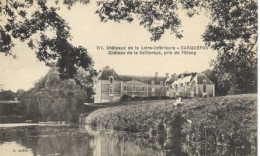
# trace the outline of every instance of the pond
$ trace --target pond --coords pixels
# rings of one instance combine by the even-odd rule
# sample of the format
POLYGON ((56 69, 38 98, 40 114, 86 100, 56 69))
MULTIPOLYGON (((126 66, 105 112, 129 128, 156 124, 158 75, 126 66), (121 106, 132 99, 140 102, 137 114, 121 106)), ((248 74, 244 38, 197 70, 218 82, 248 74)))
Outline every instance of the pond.
MULTIPOLYGON (((180 138, 174 138, 170 146, 163 143, 161 143, 160 139, 151 140, 146 134, 130 134, 122 132, 95 130, 87 126, 54 125, 22 124, 17 125, 11 124, 0 124, 0 156, 8 155, 19 156, 70 156, 155 156, 159 155, 162 156, 175 155, 179 156, 186 155, 207 155, 204 150, 203 153, 194 146, 193 147, 183 144, 180 138), (164 146, 169 146, 168 149, 164 146)), ((216 155, 212 153, 209 155, 216 155)))
POLYGON ((117 156, 126 155, 124 156, 144 155, 157 155, 155 150, 143 145, 145 144, 142 140, 142 136, 132 136, 125 134, 116 134, 112 132, 106 131, 97 131, 93 130, 88 127, 79 126, 57 125, 33 125, 23 124, 15 125, 11 124, 0 125, 0 155, 31 156, 36 155, 43 156, 47 155, 64 156, 117 156))

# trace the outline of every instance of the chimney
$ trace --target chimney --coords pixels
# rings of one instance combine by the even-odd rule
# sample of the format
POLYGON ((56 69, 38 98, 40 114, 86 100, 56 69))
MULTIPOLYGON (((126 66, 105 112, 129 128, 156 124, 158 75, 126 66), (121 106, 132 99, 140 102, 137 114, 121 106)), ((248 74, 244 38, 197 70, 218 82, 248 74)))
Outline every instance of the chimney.
POLYGON ((111 68, 108 66, 106 66, 102 69, 105 70, 109 70, 111 68))
POLYGON ((171 75, 174 79, 174 81, 178 79, 178 77, 176 73, 174 73, 171 75))
POLYGON ((166 79, 169 78, 169 73, 166 73, 166 79))
POLYGON ((155 77, 158 78, 158 72, 155 72, 155 77))

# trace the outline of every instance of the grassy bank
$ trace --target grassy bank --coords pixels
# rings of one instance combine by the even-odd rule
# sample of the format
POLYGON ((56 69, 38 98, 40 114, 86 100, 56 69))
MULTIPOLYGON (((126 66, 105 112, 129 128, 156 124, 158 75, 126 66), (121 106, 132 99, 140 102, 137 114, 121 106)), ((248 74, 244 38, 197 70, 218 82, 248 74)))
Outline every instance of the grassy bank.
POLYGON ((165 113, 166 112, 169 114, 173 113, 175 109, 174 104, 173 106, 174 101, 172 100, 157 100, 155 101, 139 101, 128 103, 124 105, 119 105, 114 107, 104 108, 95 111, 87 116, 86 121, 89 125, 90 124, 95 127, 101 126, 102 128, 111 129, 122 131, 140 132, 144 132, 149 131, 150 126, 155 124, 157 120, 161 118, 165 113))
POLYGON ((174 137, 180 136, 191 143, 213 139, 216 144, 224 145, 226 148, 235 149, 234 146, 238 147, 238 149, 232 153, 239 153, 239 149, 244 152, 243 148, 250 149, 246 152, 252 152, 256 146, 256 132, 257 128, 256 117, 257 94, 247 94, 243 95, 238 95, 209 98, 196 98, 184 100, 185 105, 181 107, 177 107, 173 106, 174 100, 164 100, 145 102, 138 101, 127 105, 99 109, 89 114, 86 118, 86 123, 96 127, 121 131, 138 132, 147 132, 152 137, 158 138, 162 142, 165 147, 171 144, 174 137))

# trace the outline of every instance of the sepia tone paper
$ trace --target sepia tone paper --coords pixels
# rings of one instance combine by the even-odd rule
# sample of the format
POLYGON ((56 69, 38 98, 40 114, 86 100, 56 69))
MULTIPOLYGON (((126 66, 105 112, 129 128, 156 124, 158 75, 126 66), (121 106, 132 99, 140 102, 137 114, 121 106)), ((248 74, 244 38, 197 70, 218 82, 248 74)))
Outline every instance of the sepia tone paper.
MULTIPOLYGON (((257 74, 257 1, 238 2, 234 0, 228 1, 208 1, 204 3, 200 1, 165 1, 161 0, 141 1, 137 0, 65 1, 29 1, 1 0, 0 77, 0 98, 4 98, 6 94, 12 94, 14 99, 0 99, 0 155, 80 155, 101 156, 112 155, 116 156, 157 155, 256 155, 257 74), (57 50, 50 46, 57 44, 63 36, 58 36, 59 28, 61 33, 64 29, 55 24, 55 20, 69 26, 68 31, 70 35, 60 47, 69 47, 67 56, 60 54, 67 52, 57 50), (29 16, 37 11, 48 17, 44 18, 47 25, 43 32, 38 26, 30 20, 38 16, 29 16), (41 43, 45 44, 41 36, 51 40, 45 53, 56 54, 59 57, 42 59, 45 51, 39 51, 41 43), (77 51, 80 47, 93 62, 87 67, 78 58, 77 51), (42 5, 46 5, 50 12, 52 8, 59 8, 54 15, 42 12, 42 5), (70 74, 69 63, 76 67, 77 74, 72 77, 65 77, 70 74), (9 51, 6 45, 9 34, 14 45, 9 51), (64 57, 73 58, 78 61, 68 59, 67 64, 59 65, 59 61, 64 57), (10 15, 7 8, 13 10, 17 18, 10 15), (28 4, 28 8, 16 4, 28 4), (29 37, 23 40, 21 38, 29 34, 29 37), (226 10, 227 17, 222 14, 226 10), (13 17, 14 23, 10 22, 13 17), (26 14, 20 13, 24 10, 26 14)), ((86 59, 82 53, 82 58, 86 59)))

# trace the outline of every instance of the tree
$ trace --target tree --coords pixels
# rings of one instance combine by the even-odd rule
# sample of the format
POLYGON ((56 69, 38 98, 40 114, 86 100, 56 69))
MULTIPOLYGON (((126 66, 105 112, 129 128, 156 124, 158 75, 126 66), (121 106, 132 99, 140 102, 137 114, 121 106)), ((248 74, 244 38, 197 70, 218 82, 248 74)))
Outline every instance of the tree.
POLYGON ((36 119, 42 121, 65 121, 72 122, 77 121, 79 113, 79 107, 85 102, 91 101, 93 96, 92 83, 88 81, 93 77, 88 73, 76 73, 81 76, 80 81, 81 79, 84 83, 77 84, 74 79, 68 79, 64 80, 60 79, 57 74, 57 70, 51 69, 47 74, 47 75, 37 82, 33 88, 27 92, 21 97, 22 101, 26 106, 27 110, 27 119, 36 119))
POLYGON ((21 89, 18 89, 16 93, 15 93, 18 100, 20 100, 21 97, 25 94, 25 90, 21 89))
MULTIPOLYGON (((106 22, 110 20, 117 22, 124 21, 132 22, 134 18, 138 18, 141 25, 151 33, 151 40, 155 41, 159 40, 166 30, 170 30, 179 39, 183 37, 181 27, 181 20, 178 15, 178 11, 181 9, 186 12, 186 15, 190 17, 200 13, 204 9, 211 20, 202 36, 205 44, 218 51, 218 57, 211 63, 220 82, 228 79, 220 80, 223 74, 230 75, 232 82, 234 82, 230 88, 235 88, 236 92, 244 93, 245 92, 256 92, 256 57, 257 29, 257 0, 207 0, 203 1, 197 0, 156 0, 150 1, 134 0, 116 0, 106 1, 102 0, 97 2, 99 7, 96 12, 99 16, 102 22, 106 22)), ((91 70, 92 60, 83 46, 75 47, 69 42, 71 38, 69 26, 62 17, 57 14, 57 7, 51 7, 49 2, 47 6, 47 0, 39 1, 33 4, 33 0, 28 0, 22 3, 17 1, 8 0, 6 5, 1 4, 3 10, 1 15, 6 17, 5 21, 1 19, 4 25, 0 27, 0 32, 1 36, 0 43, 0 51, 8 55, 12 55, 11 49, 14 45, 12 40, 17 39, 23 42, 27 42, 29 47, 35 50, 38 59, 44 62, 50 67, 55 61, 62 78, 72 78, 76 73, 79 66, 87 70, 91 70), (54 36, 45 35, 50 29, 54 36), (27 8, 34 11, 28 13, 27 8)), ((77 2, 87 4, 90 0, 56 0, 56 3, 63 2, 69 8, 77 2)))
POLYGON ((15 93, 10 90, 2 90, 4 91, 0 91, 0 100, 3 101, 11 101, 15 100, 15 93))
POLYGON ((144 26, 152 35, 151 40, 155 41, 159 40, 166 30, 170 30, 178 38, 182 38, 181 24, 181 20, 178 16, 178 11, 181 9, 186 12, 187 16, 191 17, 196 14, 199 14, 201 10, 205 10, 211 20, 202 36, 205 44, 218 51, 218 56, 212 63, 214 70, 219 82, 226 87, 233 88, 237 92, 241 93, 256 92, 256 85, 257 81, 256 76, 257 61, 256 57, 257 29, 257 1, 253 0, 207 0, 203 1, 197 0, 164 0, 144 1, 138 0, 134 1, 128 0, 115 0, 111 1, 98 1, 99 8, 96 13, 100 16, 101 21, 105 22, 111 20, 117 22, 124 21, 132 22, 136 16, 140 21, 140 25, 144 26), (227 85, 226 81, 230 82, 231 87, 227 85))
POLYGON ((222 96, 228 94, 229 91, 231 90, 232 82, 231 76, 228 74, 224 74, 220 76, 218 76, 216 72, 215 71, 215 70, 208 69, 202 72, 202 73, 206 75, 215 85, 215 92, 216 96, 222 96))
MULTIPOLYGON (((0 30, 0 52, 6 55, 14 56, 12 50, 14 43, 18 40, 27 43, 29 47, 35 51, 37 59, 46 63, 46 65, 51 67, 55 64, 60 74, 60 78, 64 79, 73 78, 77 74, 77 69, 81 67, 86 70, 92 70, 92 66, 93 62, 91 58, 88 53, 87 49, 81 46, 75 46, 70 43, 72 37, 70 33, 70 28, 66 22, 57 12, 58 7, 54 5, 60 3, 58 2, 62 2, 69 8, 79 0, 66 0, 62 1, 56 0, 54 4, 50 3, 47 4, 47 0, 41 0, 37 1, 31 0, 26 0, 22 2, 13 0, 5 0, 6 4, 0 3, 0 17, 1 15, 0 23, 1 21, 0 30)), ((88 0, 81 0, 79 1, 84 4, 88 3, 88 0)))
POLYGON ((226 77, 222 75, 229 75, 231 82, 233 82, 231 88, 236 88, 234 92, 243 93, 256 92, 256 84, 257 80, 256 77, 257 61, 256 56, 257 30, 258 25, 257 22, 257 2, 252 0, 242 1, 235 1, 229 0, 227 1, 212 1, 209 5, 211 12, 211 17, 213 22, 208 25, 203 37, 206 44, 210 46, 219 52, 217 58, 213 63, 215 71, 221 81, 226 77))

